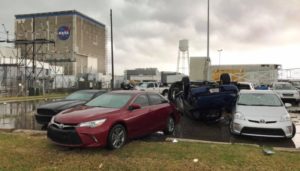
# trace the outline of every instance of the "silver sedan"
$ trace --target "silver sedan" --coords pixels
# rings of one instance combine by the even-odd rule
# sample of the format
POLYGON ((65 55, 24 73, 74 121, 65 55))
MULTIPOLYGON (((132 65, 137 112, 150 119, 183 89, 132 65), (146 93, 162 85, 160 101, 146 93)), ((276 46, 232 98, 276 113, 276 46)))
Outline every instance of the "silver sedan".
POLYGON ((233 119, 230 125, 230 130, 232 134, 239 135, 255 136, 266 137, 289 138, 293 138, 296 132, 296 129, 290 118, 290 116, 286 109, 291 104, 286 104, 284 105, 279 96, 275 92, 268 90, 242 90, 237 101, 235 110, 233 115, 233 119))

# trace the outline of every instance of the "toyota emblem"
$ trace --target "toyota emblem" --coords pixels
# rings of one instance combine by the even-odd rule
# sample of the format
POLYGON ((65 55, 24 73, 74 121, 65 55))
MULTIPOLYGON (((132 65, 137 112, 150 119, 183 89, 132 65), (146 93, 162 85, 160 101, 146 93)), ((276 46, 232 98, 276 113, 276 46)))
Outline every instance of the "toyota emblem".
POLYGON ((260 123, 265 123, 265 121, 266 120, 262 119, 261 118, 260 123))
POLYGON ((63 124, 59 124, 58 126, 61 130, 62 128, 63 130, 64 126, 63 124))

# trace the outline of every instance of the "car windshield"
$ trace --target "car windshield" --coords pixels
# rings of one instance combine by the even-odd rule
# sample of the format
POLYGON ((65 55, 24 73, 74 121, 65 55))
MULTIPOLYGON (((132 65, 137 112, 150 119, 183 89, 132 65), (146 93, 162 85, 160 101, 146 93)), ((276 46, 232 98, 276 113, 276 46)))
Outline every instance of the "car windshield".
POLYGON ((95 92, 80 91, 76 91, 78 92, 75 92, 66 97, 65 99, 70 100, 89 100, 93 97, 94 93, 95 92))
POLYGON ((138 86, 141 88, 147 88, 148 84, 149 83, 143 83, 138 86))
POLYGON ((85 104, 87 106, 99 107, 110 108, 121 108, 125 105, 126 105, 129 100, 130 100, 131 96, 132 95, 126 94, 119 94, 111 93, 108 93, 101 95, 85 104))
POLYGON ((290 84, 275 84, 274 87, 275 90, 294 90, 295 88, 290 84))
POLYGON ((258 94, 252 93, 247 93, 243 94, 240 94, 237 105, 257 106, 282 106, 282 102, 280 100, 277 95, 273 94, 268 94, 256 93, 258 94))

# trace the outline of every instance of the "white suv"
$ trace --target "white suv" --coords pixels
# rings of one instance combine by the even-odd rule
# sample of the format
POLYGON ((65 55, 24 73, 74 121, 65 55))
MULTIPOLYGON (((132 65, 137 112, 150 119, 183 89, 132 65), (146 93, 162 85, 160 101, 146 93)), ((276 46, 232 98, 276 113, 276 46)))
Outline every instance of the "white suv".
POLYGON ((298 103, 300 99, 300 97, 299 93, 296 88, 289 83, 287 82, 274 82, 272 86, 273 91, 277 93, 284 102, 291 102, 298 103))

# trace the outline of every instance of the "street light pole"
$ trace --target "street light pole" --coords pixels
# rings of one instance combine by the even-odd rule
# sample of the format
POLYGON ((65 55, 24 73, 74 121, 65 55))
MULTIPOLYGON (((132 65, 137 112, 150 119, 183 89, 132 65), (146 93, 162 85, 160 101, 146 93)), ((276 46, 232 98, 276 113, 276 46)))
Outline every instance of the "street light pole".
POLYGON ((210 40, 210 36, 209 38, 210 34, 209 36, 210 32, 210 20, 209 22, 210 18, 210 14, 209 7, 210 9, 209 4, 210 6, 209 1, 210 0, 207 0, 207 58, 211 57, 208 55, 210 55, 209 52, 210 40))
POLYGON ((110 16, 111 32, 111 57, 112 69, 112 73, 111 86, 111 90, 115 89, 114 88, 114 60, 113 45, 113 28, 112 13, 112 9, 110 9, 110 16))
POLYGON ((218 50, 219 54, 219 65, 220 67, 220 63, 221 53, 223 50, 224 49, 220 49, 218 50))

